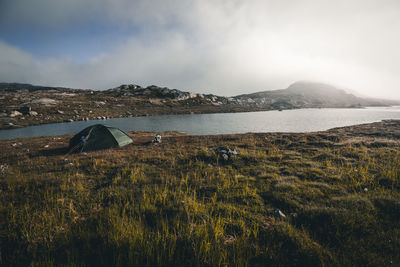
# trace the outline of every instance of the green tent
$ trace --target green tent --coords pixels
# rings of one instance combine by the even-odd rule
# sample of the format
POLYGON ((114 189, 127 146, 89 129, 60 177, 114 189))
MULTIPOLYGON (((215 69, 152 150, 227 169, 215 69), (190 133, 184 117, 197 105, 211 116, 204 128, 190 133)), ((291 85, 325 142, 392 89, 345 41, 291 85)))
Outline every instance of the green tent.
POLYGON ((77 134, 70 140, 69 147, 71 152, 78 150, 83 152, 88 151, 98 150, 124 146, 133 142, 131 138, 122 131, 116 128, 100 124, 96 124, 88 127, 84 129, 77 134), (85 139, 85 143, 84 141, 84 145, 82 141, 82 135, 85 139))

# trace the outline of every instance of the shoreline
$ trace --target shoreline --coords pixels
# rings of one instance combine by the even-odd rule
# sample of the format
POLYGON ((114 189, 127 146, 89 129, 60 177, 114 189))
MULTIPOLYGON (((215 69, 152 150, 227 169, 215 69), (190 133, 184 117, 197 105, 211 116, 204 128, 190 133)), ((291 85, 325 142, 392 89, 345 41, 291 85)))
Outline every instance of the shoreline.
MULTIPOLYGON (((318 112, 318 118, 322 116, 332 116, 332 112, 339 111, 343 108, 306 108, 302 109, 293 109, 280 112, 276 110, 263 111, 216 113, 192 114, 178 114, 154 115, 147 119, 143 116, 137 117, 112 118, 104 120, 96 120, 69 122, 51 123, 8 129, 0 129, 0 135, 2 140, 12 139, 33 136, 48 135, 52 136, 66 134, 73 134, 77 131, 94 124, 106 124, 115 127, 120 128, 125 131, 139 130, 140 131, 180 131, 186 133, 199 135, 220 134, 250 133, 253 132, 263 133, 270 132, 308 132, 323 131, 338 127, 356 125, 362 123, 367 123, 378 122, 382 120, 397 120, 396 116, 377 116, 373 119, 368 121, 361 119, 354 119, 342 124, 334 120, 326 125, 323 123, 326 127, 317 127, 310 125, 310 129, 303 127, 293 127, 293 119, 287 121, 289 127, 281 127, 277 124, 268 125, 264 125, 257 113, 266 113, 266 120, 274 120, 274 118, 279 118, 284 119, 288 116, 292 119, 293 115, 285 115, 285 111, 293 114, 299 112, 300 117, 308 116, 305 114, 318 112), (192 121, 191 116, 198 115, 197 117, 193 117, 194 121, 201 120, 200 115, 216 115, 213 119, 213 123, 209 125, 211 131, 195 129, 197 127, 181 127, 177 121, 182 117, 183 121, 192 121), (256 127, 246 124, 241 127, 230 127, 216 131, 217 124, 227 120, 227 123, 241 116, 245 118, 249 117, 255 119, 256 127), (146 124, 147 120, 163 122, 166 118, 168 122, 175 124, 175 127, 166 127, 165 125, 160 127, 151 127, 146 124), (128 127, 124 128, 124 123, 135 125, 136 122, 138 127, 128 127), (253 113, 255 117, 247 114, 253 113), (13 133, 18 137, 12 137, 13 133), (57 130, 58 127, 63 130, 57 130), (237 116, 232 114, 238 114, 237 116)), ((361 108, 367 112, 373 112, 375 107, 361 108)), ((384 111, 387 107, 379 109, 377 112, 384 111)), ((352 112, 354 109, 346 109, 352 112)), ((354 111, 357 114, 362 111, 354 111)))
POLYGON ((100 120, 110 118, 119 118, 161 115, 227 113, 246 112, 269 111, 275 110, 279 111, 309 108, 361 108, 371 106, 382 107, 399 104, 397 101, 358 98, 331 87, 330 91, 338 97, 331 99, 319 95, 309 94, 307 90, 299 88, 295 93, 287 89, 281 90, 260 92, 252 94, 227 97, 208 94, 191 93, 165 87, 151 86, 144 88, 137 85, 126 85, 102 91, 64 88, 58 88, 35 86, 23 84, 0 84, 0 101, 1 105, 0 114, 0 129, 6 129, 53 123, 94 120, 100 120))
MULTIPOLYGON (((188 110, 177 110, 164 113, 144 113, 142 112, 138 115, 119 115, 99 116, 85 117, 80 119, 76 119, 72 116, 70 117, 60 116, 48 121, 42 120, 36 120, 36 118, 28 118, 28 120, 23 120, 15 123, 20 123, 18 124, 8 125, 10 124, 0 124, 0 131, 3 130, 16 129, 23 128, 31 126, 37 126, 49 124, 66 123, 76 122, 81 121, 106 121, 110 119, 129 118, 151 117, 154 116, 182 115, 209 114, 219 114, 242 113, 260 112, 273 111, 287 111, 291 110, 314 109, 363 109, 371 107, 395 107, 393 106, 382 106, 348 107, 304 107, 285 109, 260 108, 237 106, 231 107, 227 106, 220 109, 214 109, 214 106, 211 110, 192 111, 192 109, 188 110)), ((103 112, 99 112, 99 114, 108 113, 107 109, 103 112)))

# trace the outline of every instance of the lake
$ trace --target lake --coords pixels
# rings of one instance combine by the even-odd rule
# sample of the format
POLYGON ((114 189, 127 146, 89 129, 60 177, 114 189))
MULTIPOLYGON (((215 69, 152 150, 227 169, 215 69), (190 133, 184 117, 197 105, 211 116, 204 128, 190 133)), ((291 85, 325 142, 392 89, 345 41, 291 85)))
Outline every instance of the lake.
POLYGON ((91 125, 100 123, 120 128, 125 131, 176 131, 195 134, 221 134, 236 133, 259 132, 300 132, 323 131, 331 128, 380 121, 386 119, 400 119, 400 106, 394 107, 374 107, 359 109, 304 109, 275 111, 232 113, 202 114, 172 115, 120 118, 105 120, 78 121, 69 123, 62 123, 50 124, 5 130, 0 130, 0 139, 12 139, 16 138, 53 135, 74 134, 86 127, 91 125))

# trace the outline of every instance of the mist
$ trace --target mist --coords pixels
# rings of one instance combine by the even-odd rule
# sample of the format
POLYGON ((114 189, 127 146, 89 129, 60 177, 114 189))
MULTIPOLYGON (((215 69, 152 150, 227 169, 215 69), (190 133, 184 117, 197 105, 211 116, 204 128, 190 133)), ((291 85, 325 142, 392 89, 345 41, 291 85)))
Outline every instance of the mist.
POLYGON ((128 83, 134 83, 144 86, 153 84, 203 93, 211 93, 228 96, 264 90, 283 89, 298 80, 310 80, 328 83, 352 90, 360 94, 375 97, 400 99, 399 51, 400 41, 400 3, 396 1, 318 1, 314 0, 302 1, 142 1, 107 0, 64 1, 39 0, 35 1, 1 1, 0 6, 0 52, 0 82, 21 82, 42 85, 81 88, 105 89, 128 83))

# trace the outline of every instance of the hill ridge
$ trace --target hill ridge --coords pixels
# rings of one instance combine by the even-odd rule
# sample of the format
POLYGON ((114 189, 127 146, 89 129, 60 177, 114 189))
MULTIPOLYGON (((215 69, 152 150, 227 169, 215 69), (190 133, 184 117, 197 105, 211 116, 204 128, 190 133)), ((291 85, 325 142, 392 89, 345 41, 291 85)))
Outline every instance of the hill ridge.
POLYGON ((145 87, 134 84, 123 84, 117 87, 104 90, 82 89, 42 86, 14 83, 0 83, 0 129, 11 128, 48 123, 114 118, 118 117, 179 114, 245 112, 308 108, 359 108, 369 106, 386 106, 400 104, 400 101, 392 101, 357 97, 333 86, 320 83, 313 83, 297 82, 284 89, 258 92, 230 97, 196 93, 152 85, 145 87))

